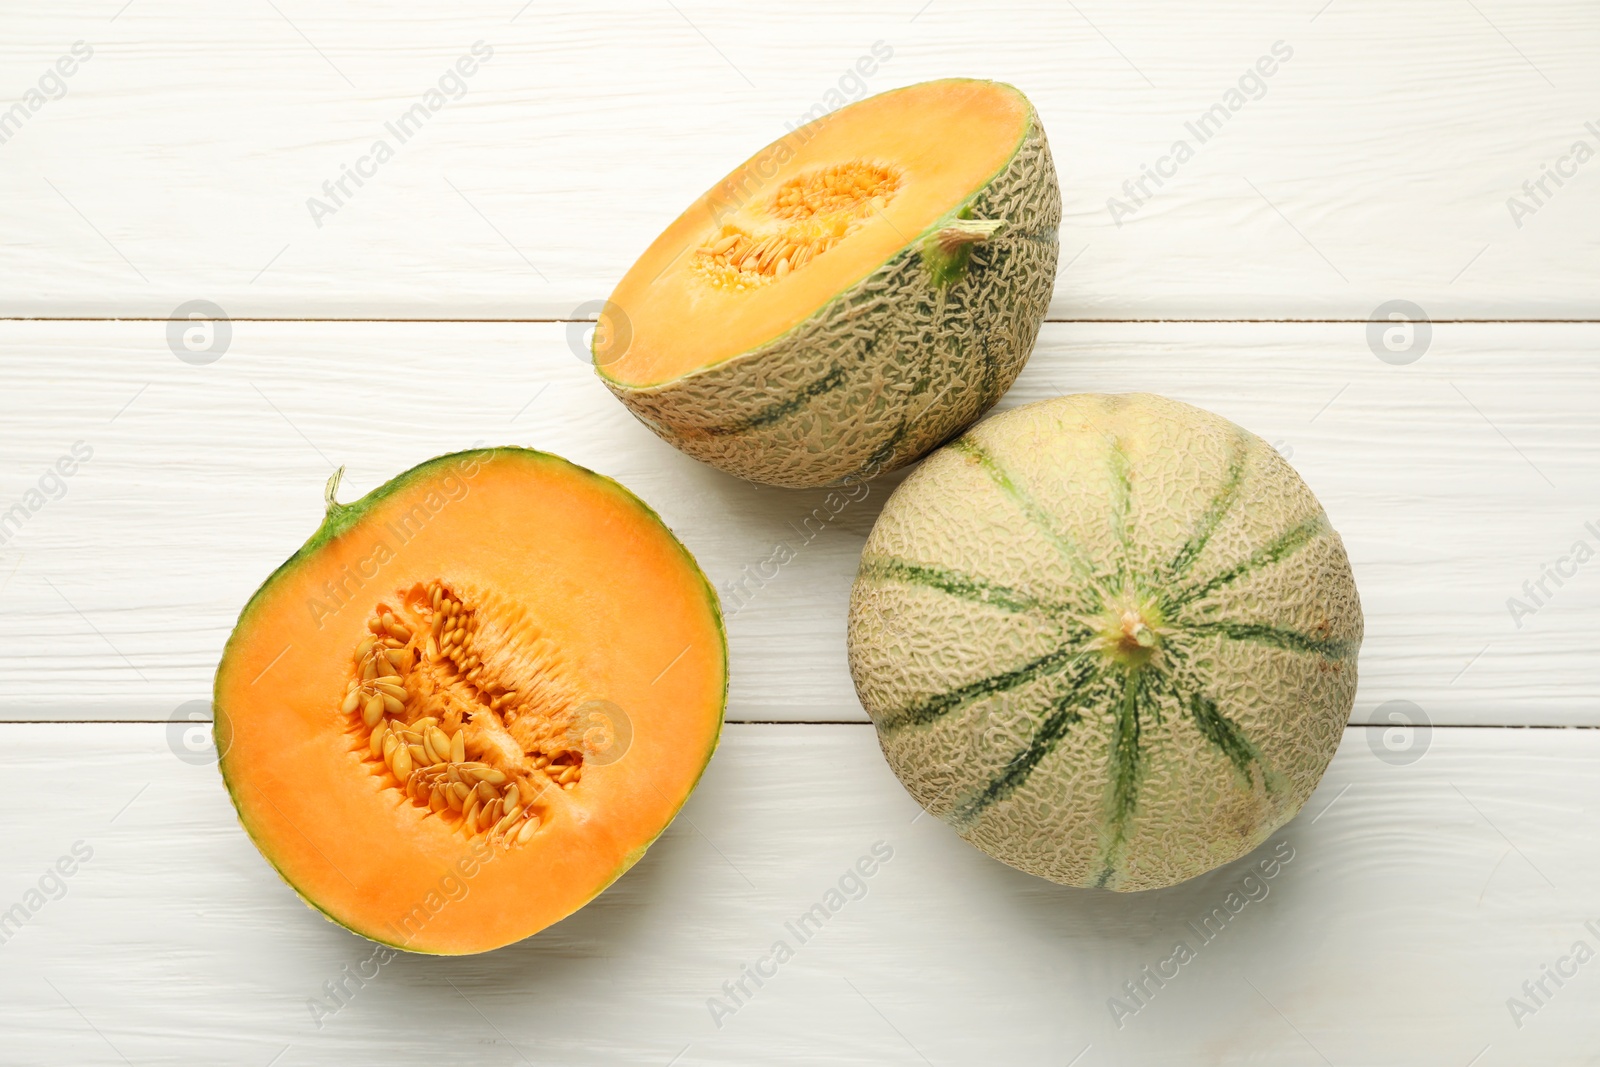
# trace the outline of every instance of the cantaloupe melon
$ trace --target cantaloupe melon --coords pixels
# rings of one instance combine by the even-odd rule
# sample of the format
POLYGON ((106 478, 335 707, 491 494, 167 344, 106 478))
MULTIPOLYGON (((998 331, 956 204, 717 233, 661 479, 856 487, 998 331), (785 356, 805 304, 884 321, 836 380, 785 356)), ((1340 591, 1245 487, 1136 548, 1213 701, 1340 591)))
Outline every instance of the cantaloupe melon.
POLYGON ((330 482, 325 520, 310 541, 272 574, 245 606, 217 670, 213 708, 221 772, 244 827, 268 861, 309 904, 360 935, 415 952, 458 954, 486 950, 526 937, 584 905, 633 864, 673 818, 704 770, 719 737, 726 690, 726 651, 717 599, 690 555, 647 506, 620 485, 550 454, 508 447, 443 456, 412 469, 351 504, 336 504, 330 482))
POLYGON ((974 421, 1011 385, 1030 353, 1050 296, 1057 258, 1060 197, 1051 155, 1037 114, 1021 92, 1000 83, 954 78, 915 85, 863 100, 801 127, 758 152, 696 201, 658 237, 617 286, 595 332, 592 357, 603 381, 651 430, 695 458, 747 479, 784 486, 813 486, 872 476, 910 462, 974 421))
POLYGON ((1286 461, 1262 439, 1208 412, 1160 396, 1084 394, 1035 403, 986 420, 926 460, 890 497, 865 546, 849 612, 849 657, 857 689, 891 766, 915 799, 983 851, 1021 870, 1069 885, 1138 890, 1171 885, 1247 854, 1299 810, 1328 766, 1352 707, 1363 615, 1345 550, 1318 501, 1286 461))

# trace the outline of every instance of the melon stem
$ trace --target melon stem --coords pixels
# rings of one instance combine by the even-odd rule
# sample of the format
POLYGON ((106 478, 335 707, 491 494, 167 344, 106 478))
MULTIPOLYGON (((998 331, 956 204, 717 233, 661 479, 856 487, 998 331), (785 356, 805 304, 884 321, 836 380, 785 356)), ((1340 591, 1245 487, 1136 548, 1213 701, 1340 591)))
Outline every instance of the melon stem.
POLYGON ((336 500, 336 495, 346 468, 342 464, 333 473, 326 482, 324 496, 325 507, 327 512, 331 513, 342 507, 336 500))
POLYGON ((1125 595, 1107 606, 1105 613, 1097 620, 1098 647, 1112 659, 1126 667, 1136 669, 1147 664, 1154 658, 1162 643, 1162 618, 1159 611, 1153 603, 1135 600, 1125 595))
POLYGON ((948 223, 934 234, 934 239, 942 252, 951 253, 966 245, 987 241, 1000 231, 1005 225, 1004 220, 955 219, 948 223))

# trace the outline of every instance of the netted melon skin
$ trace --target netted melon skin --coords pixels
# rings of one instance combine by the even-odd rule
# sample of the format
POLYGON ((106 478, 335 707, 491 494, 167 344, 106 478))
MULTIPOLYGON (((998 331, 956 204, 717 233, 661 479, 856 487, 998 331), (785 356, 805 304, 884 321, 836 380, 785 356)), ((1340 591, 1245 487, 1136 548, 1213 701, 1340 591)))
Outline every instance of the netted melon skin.
POLYGON ((1006 224, 991 240, 973 246, 966 268, 955 279, 940 282, 923 258, 920 238, 792 330, 765 346, 663 385, 635 389, 600 375, 607 386, 650 430, 689 455, 751 482, 806 488, 874 476, 908 464, 975 421, 1009 388, 1027 361, 1049 303, 1057 264, 1061 200, 1053 160, 1038 115, 1030 111, 1028 129, 1009 165, 954 215, 1006 224))
POLYGON ((1081 395, 1036 403, 987 420, 926 460, 892 495, 868 540, 852 595, 848 631, 850 670, 889 764, 913 797, 984 852, 1018 869, 1064 884, 1132 891, 1169 886, 1246 855, 1301 809, 1332 758, 1352 709, 1364 619, 1347 555, 1318 501, 1287 462, 1268 443, 1213 414, 1162 397, 1081 395), (1108 655, 1095 631, 1108 600, 1123 605, 1128 589, 1144 595, 1165 631, 1152 658, 1134 672, 1108 655))

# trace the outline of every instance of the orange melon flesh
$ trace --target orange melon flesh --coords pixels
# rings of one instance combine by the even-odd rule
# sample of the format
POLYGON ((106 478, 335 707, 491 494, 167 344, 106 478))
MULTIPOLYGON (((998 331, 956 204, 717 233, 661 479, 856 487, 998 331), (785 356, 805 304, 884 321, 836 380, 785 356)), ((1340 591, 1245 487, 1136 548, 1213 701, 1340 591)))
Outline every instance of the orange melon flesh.
POLYGON ((486 950, 524 938, 578 909, 620 875, 666 827, 694 787, 717 743, 726 693, 726 650, 716 598, 692 558, 648 507, 616 483, 546 453, 498 448, 443 457, 413 469, 351 506, 332 505, 323 529, 268 580, 245 608, 218 670, 214 703, 221 769, 243 824, 266 857, 306 901, 355 932, 411 951, 455 954, 486 950), (456 813, 436 813, 408 798, 382 760, 371 758, 361 717, 340 710, 353 676, 352 650, 367 637, 374 604, 401 605, 414 590, 437 582, 492 598, 526 635, 535 633, 567 703, 601 701, 627 718, 632 740, 619 760, 585 762, 573 787, 538 786, 543 822, 522 845, 467 833, 456 813))
POLYGON ((618 285, 610 301, 623 320, 596 334, 594 359, 604 376, 633 388, 666 382, 754 349, 797 326, 951 213, 1008 165, 1029 127, 1030 105, 1013 87, 988 81, 953 79, 915 85, 855 103, 790 133, 753 156, 695 202, 659 236, 618 285), (804 244, 808 234, 845 229, 838 241, 777 278, 772 257, 763 268, 721 285, 707 268, 708 254, 729 235, 777 239, 781 248, 804 244), (829 170, 848 181, 827 198, 829 170), (821 209, 796 216, 795 202, 808 200, 821 209))

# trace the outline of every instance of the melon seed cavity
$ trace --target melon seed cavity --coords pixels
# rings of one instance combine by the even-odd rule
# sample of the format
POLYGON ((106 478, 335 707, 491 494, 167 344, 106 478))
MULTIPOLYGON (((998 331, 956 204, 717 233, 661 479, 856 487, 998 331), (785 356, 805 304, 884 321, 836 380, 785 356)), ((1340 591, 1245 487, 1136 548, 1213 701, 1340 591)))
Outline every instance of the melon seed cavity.
POLYGON ((898 171, 886 165, 854 160, 798 175, 785 181, 767 201, 752 213, 763 221, 754 227, 725 224, 696 250, 692 270, 712 288, 734 291, 752 290, 781 279, 832 248, 892 201, 904 182, 898 171))
POLYGON ((583 753, 574 740, 575 696, 567 685, 557 651, 518 608, 485 591, 466 592, 437 580, 412 587, 397 606, 379 602, 367 624, 368 634, 354 649, 353 668, 342 709, 365 761, 424 816, 441 819, 465 833, 508 845, 527 844, 549 818, 554 792, 575 790, 583 774, 583 753))

